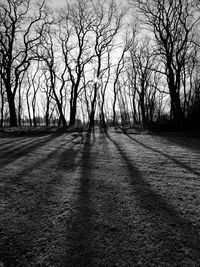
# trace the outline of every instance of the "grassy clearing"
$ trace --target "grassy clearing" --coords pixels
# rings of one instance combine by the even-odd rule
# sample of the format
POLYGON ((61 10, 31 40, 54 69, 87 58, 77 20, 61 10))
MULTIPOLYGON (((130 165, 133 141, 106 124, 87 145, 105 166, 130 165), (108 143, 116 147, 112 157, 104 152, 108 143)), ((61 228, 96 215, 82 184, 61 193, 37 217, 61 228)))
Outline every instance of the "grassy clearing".
POLYGON ((0 261, 5 266, 200 266, 200 156, 200 139, 172 134, 153 135, 146 133, 120 131, 110 128, 107 133, 98 131, 94 133, 85 132, 83 138, 78 134, 62 132, 36 136, 7 135, 0 139, 0 188, 1 192, 0 209, 1 213, 0 224, 0 261))

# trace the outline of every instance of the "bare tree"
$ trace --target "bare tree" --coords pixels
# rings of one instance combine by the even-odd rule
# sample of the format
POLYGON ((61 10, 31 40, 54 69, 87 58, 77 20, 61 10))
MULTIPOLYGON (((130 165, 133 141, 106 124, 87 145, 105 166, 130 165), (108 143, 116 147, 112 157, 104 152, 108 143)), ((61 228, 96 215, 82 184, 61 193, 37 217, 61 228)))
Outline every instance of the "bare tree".
POLYGON ((0 55, 2 62, 2 66, 0 74, 1 79, 3 80, 7 95, 9 105, 10 119, 10 126, 17 126, 17 119, 15 105, 15 98, 17 90, 19 86, 20 78, 23 74, 28 68, 30 64, 31 56, 30 52, 41 36, 43 31, 44 24, 41 23, 46 15, 45 11, 45 5, 44 0, 41 4, 36 4, 31 0, 22 1, 10 0, 6 0, 0 3, 0 55), (34 6, 34 12, 32 11, 34 6))
POLYGON ((27 71, 26 76, 27 76, 26 79, 26 103, 28 114, 29 122, 30 126, 32 126, 32 122, 31 113, 29 100, 31 93, 31 84, 30 79, 27 71))
MULTIPOLYGON (((155 80, 153 79, 155 74, 152 69, 158 69, 157 67, 158 63, 155 62, 155 57, 153 54, 153 49, 150 49, 150 39, 149 38, 142 40, 137 44, 134 43, 130 49, 130 60, 129 69, 134 70, 134 77, 132 77, 134 81, 134 91, 138 94, 139 98, 139 104, 140 110, 137 112, 141 112, 142 123, 145 125, 148 123, 148 115, 151 114, 151 122, 152 120, 152 116, 153 106, 155 101, 155 97, 156 89, 154 84, 153 84, 155 80)), ((129 76, 130 78, 130 73, 129 76)))
POLYGON ((126 34, 124 43, 121 54, 116 65, 116 68, 114 72, 114 76, 113 90, 114 96, 112 108, 113 112, 113 117, 112 122, 114 126, 116 123, 116 107, 117 95, 120 88, 119 83, 120 76, 122 72, 124 69, 126 62, 125 55, 126 53, 130 48, 133 42, 135 33, 134 31, 131 37, 128 37, 128 31, 126 34))
MULTIPOLYGON (((4 118, 4 114, 5 98, 5 90, 2 79, 0 81, 0 107, 1 105, 0 112, 1 115, 0 120, 0 127, 4 126, 3 125, 4 118)), ((0 64, 0 68, 2 67, 0 64)))
POLYGON ((111 46, 113 46, 113 42, 115 37, 119 31, 122 25, 122 20, 125 14, 125 10, 118 10, 115 1, 92 1, 95 21, 92 27, 94 38, 94 46, 96 61, 96 68, 95 66, 96 75, 95 73, 93 96, 91 104, 90 115, 90 127, 94 127, 94 122, 96 107, 98 91, 99 87, 100 88, 99 84, 99 80, 101 80, 101 78, 103 67, 103 60, 104 56, 107 52, 107 49, 111 46))
POLYGON ((100 88, 98 96, 99 108, 99 114, 100 122, 101 126, 105 128, 106 127, 105 110, 105 105, 106 91, 108 87, 111 75, 111 66, 112 68, 111 59, 111 53, 113 49, 112 45, 111 47, 108 48, 107 53, 107 67, 106 65, 103 71, 102 69, 102 72, 100 84, 101 85, 100 88), (105 76, 105 79, 102 78, 105 76))
POLYGON ((187 53, 191 48, 191 40, 193 36, 193 30, 197 20, 194 14, 193 0, 173 0, 175 1, 167 0, 133 0, 133 3, 136 3, 139 10, 146 18, 146 24, 150 26, 154 34, 157 45, 157 49, 158 55, 161 59, 167 80, 171 101, 171 109, 174 120, 178 125, 182 124, 184 116, 181 101, 181 77, 187 53))
POLYGON ((194 44, 194 49, 193 49, 188 57, 187 63, 184 67, 184 72, 182 77, 184 86, 184 110, 187 115, 188 119, 190 119, 192 124, 197 124, 198 118, 200 114, 200 81, 199 77, 200 69, 200 47, 196 44, 194 44))
POLYGON ((66 70, 66 66, 59 66, 60 62, 59 61, 59 56, 57 52, 58 46, 56 42, 56 28, 55 30, 53 23, 49 23, 45 29, 44 33, 40 44, 37 49, 36 54, 37 52, 38 59, 43 61, 44 65, 43 67, 46 73, 47 77, 46 82, 48 79, 49 83, 50 88, 51 86, 52 96, 56 103, 60 118, 60 122, 62 123, 63 127, 67 127, 67 124, 63 108, 63 89, 64 91, 66 81, 65 76, 66 70))
POLYGON ((32 107, 33 119, 33 123, 34 127, 37 127, 36 112, 37 95, 38 92, 41 85, 41 79, 43 74, 41 73, 39 73, 39 66, 37 66, 37 68, 33 74, 32 76, 31 74, 31 83, 33 91, 32 102, 31 101, 32 107))
POLYGON ((70 120, 69 124, 74 125, 76 120, 77 106, 77 101, 80 93, 83 88, 83 82, 80 80, 83 80, 83 73, 87 64, 92 58, 94 56, 91 52, 91 47, 92 47, 90 31, 91 31, 91 26, 93 22, 93 15, 91 11, 91 5, 89 1, 77 0, 75 2, 67 4, 67 12, 62 12, 61 15, 62 18, 60 26, 60 34, 59 38, 61 42, 64 61, 68 72, 69 80, 71 84, 70 95, 70 120))
POLYGON ((24 71, 20 77, 18 84, 18 122, 20 129, 22 125, 21 126, 22 120, 23 104, 23 97, 22 92, 23 94, 22 89, 23 84, 25 73, 24 71))
POLYGON ((45 122, 46 126, 49 126, 50 124, 50 118, 51 116, 50 111, 50 107, 52 100, 52 88, 51 88, 49 80, 50 78, 46 72, 42 73, 44 74, 44 80, 43 85, 40 89, 41 92, 45 94, 45 98, 44 102, 46 102, 42 105, 45 111, 45 122))

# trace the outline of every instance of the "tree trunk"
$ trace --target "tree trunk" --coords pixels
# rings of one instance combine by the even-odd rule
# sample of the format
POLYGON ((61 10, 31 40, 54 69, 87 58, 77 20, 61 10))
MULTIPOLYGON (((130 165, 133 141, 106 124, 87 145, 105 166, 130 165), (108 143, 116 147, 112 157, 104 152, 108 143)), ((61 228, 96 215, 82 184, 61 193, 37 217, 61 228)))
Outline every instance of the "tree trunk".
POLYGON ((182 109, 180 100, 180 96, 178 92, 178 90, 174 84, 174 76, 173 78, 169 77, 169 83, 168 81, 170 95, 171 101, 171 110, 173 118, 175 125, 179 128, 181 128, 183 124, 184 116, 182 109))
POLYGON ((116 112, 115 108, 116 104, 116 92, 114 92, 114 96, 113 107, 113 122, 112 122, 114 126, 116 123, 116 112))
POLYGON ((16 127, 18 126, 17 121, 17 116, 15 106, 14 95, 11 90, 11 88, 7 88, 6 86, 7 96, 9 106, 10 122, 10 127, 16 127))
POLYGON ((53 70, 52 69, 51 67, 50 69, 50 73, 51 83, 52 89, 55 99, 59 113, 60 116, 59 121, 60 119, 64 128, 67 127, 67 123, 65 117, 63 113, 62 106, 62 104, 57 95, 55 89, 55 74, 53 70))
POLYGON ((33 123, 34 127, 37 127, 37 122, 35 114, 35 108, 33 108, 33 123))
POLYGON ((90 118, 89 126, 90 128, 94 127, 94 120, 95 114, 96 104, 97 92, 97 88, 98 88, 97 84, 95 84, 94 97, 92 101, 91 107, 90 118))
POLYGON ((102 127, 105 128, 106 126, 105 116, 103 107, 101 107, 101 111, 100 122, 102 127))
POLYGON ((2 95, 2 100, 1 113, 0 126, 1 127, 3 127, 3 123, 4 117, 3 119, 4 115, 4 100, 2 95))
POLYGON ((146 123, 146 118, 145 107, 144 100, 144 96, 145 95, 141 94, 140 104, 141 110, 142 122, 144 126, 146 123))
POLYGON ((60 119, 64 128, 65 127, 67 126, 67 123, 62 110, 62 106, 58 100, 57 102, 57 106, 59 111, 60 117, 60 119))
POLYGON ((26 98, 27 105, 29 120, 30 125, 32 128, 32 122, 30 110, 29 99, 28 100, 29 97, 28 92, 30 91, 27 91, 26 98))
POLYGON ((72 103, 70 110, 70 122, 69 124, 70 126, 75 125, 76 121, 77 104, 77 95, 74 95, 72 103))
POLYGON ((178 128, 181 128, 183 124, 184 119, 184 115, 181 107, 180 98, 178 94, 176 93, 175 93, 171 95, 171 105, 173 118, 174 122, 178 128))
POLYGON ((50 103, 49 102, 49 98, 47 95, 47 102, 45 116, 45 122, 46 126, 49 126, 50 121, 49 118, 49 109, 50 103))
POLYGON ((4 113, 4 103, 5 105, 4 98, 4 94, 2 80, 1 81, 1 112, 0 110, 1 116, 0 123, 0 127, 3 127, 4 113))

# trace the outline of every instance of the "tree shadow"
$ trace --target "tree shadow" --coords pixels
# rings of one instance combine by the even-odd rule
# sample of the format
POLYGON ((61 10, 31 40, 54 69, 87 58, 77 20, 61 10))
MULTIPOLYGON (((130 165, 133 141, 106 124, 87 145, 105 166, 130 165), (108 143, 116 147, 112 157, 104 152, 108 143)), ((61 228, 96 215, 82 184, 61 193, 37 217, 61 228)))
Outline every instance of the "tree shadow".
POLYGON ((200 153, 200 140, 199 136, 196 136, 192 134, 191 135, 186 133, 185 134, 179 133, 181 134, 167 134, 169 133, 160 134, 156 133, 155 136, 158 136, 163 138, 164 139, 165 139, 171 143, 173 143, 181 147, 183 147, 188 149, 192 151, 194 151, 200 153))
MULTIPOLYGON (((56 164, 55 169, 57 170, 61 170, 61 166, 60 166, 63 161, 63 155, 61 154, 60 156, 60 149, 72 142, 78 137, 74 137, 67 141, 63 141, 63 143, 59 144, 60 145, 56 147, 49 153, 48 151, 44 158, 40 159, 35 158, 30 164, 30 165, 23 169, 18 172, 15 172, 15 175, 11 178, 12 184, 15 184, 24 188, 28 190, 31 189, 31 191, 32 191, 36 190, 33 185, 29 186, 23 181, 23 177, 25 176, 29 176, 32 171, 35 170, 39 169, 42 165, 43 168, 45 168, 47 163, 52 159, 54 158, 56 159, 55 166, 56 164)), ((11 191, 10 193, 8 188, 5 189, 7 195, 11 194, 12 193, 11 191)), ((66 152, 66 150, 70 152, 71 148, 69 149, 65 149, 65 152, 62 153, 67 153, 66 152)), ((59 181, 58 177, 55 177, 56 182, 60 182, 59 181)), ((53 183, 52 179, 49 183, 53 183)), ((68 158, 70 154, 68 152, 68 158)), ((45 142, 44 145, 46 144, 45 142)))
MULTIPOLYGON (((14 210, 17 210, 15 215, 13 215, 10 222, 6 222, 6 225, 1 225, 0 235, 2 235, 2 242, 0 242, 1 251, 0 254, 0 259, 8 266, 28 266, 28 262, 32 260, 34 250, 36 250, 34 243, 35 241, 40 235, 45 236, 45 229, 51 222, 53 213, 52 209, 55 209, 55 203, 52 202, 52 198, 55 189, 54 184, 60 182, 60 178, 59 175, 48 181, 48 176, 46 183, 44 178, 39 185, 37 183, 30 183, 23 180, 23 176, 29 176, 30 172, 43 166, 52 158, 56 158, 56 163, 59 151, 63 144, 60 144, 59 146, 48 154, 46 158, 42 160, 37 159, 28 167, 15 174, 11 179, 11 183, 5 186, 2 196, 3 199, 8 199, 11 207, 14 206, 14 210), (13 195, 12 189, 15 185, 18 189, 22 189, 21 193, 14 193, 18 195, 16 199, 13 195), (30 200, 30 207, 28 204, 30 200)), ((60 134, 55 134, 50 138, 46 138, 39 142, 38 146, 45 145, 48 141, 60 136, 60 134)), ((77 136, 63 143, 66 144, 71 143, 77 136)), ((40 244, 42 248, 44 245, 40 244)), ((34 146, 35 150, 37 146, 34 146)))
MULTIPOLYGON (((107 138, 112 142, 121 156, 123 160, 126 164, 129 174, 129 180, 130 188, 132 192, 132 196, 136 198, 140 207, 145 210, 149 215, 147 218, 151 225, 152 231, 151 235, 152 241, 154 238, 156 243, 155 248, 158 242, 163 242, 163 246, 164 252, 160 252, 167 262, 171 262, 172 266, 177 261, 180 252, 185 246, 187 249, 192 251, 192 256, 196 259, 200 260, 199 256, 200 254, 200 238, 199 227, 194 225, 189 221, 183 217, 180 211, 179 211, 169 203, 165 199, 161 194, 157 192, 152 188, 150 183, 142 176, 139 170, 133 163, 117 142, 111 138, 111 136, 107 133, 107 138)), ((154 254, 152 252, 151 256, 154 254)))
POLYGON ((66 225, 67 228, 70 228, 69 231, 66 242, 66 249, 64 262, 60 266, 92 266, 92 253, 91 240, 92 224, 91 219, 93 211, 93 205, 91 201, 91 179, 92 161, 94 160, 91 156, 91 147, 94 142, 94 132, 88 131, 84 141, 81 159, 80 160, 79 185, 77 190, 78 198, 75 204, 75 210, 73 214, 69 223, 70 225, 66 225))
POLYGON ((75 170, 77 166, 76 165, 76 160, 80 152, 80 147, 82 143, 81 141, 76 143, 77 144, 73 144, 73 141, 78 139, 79 137, 79 135, 75 135, 70 141, 71 144, 72 142, 72 145, 63 151, 59 156, 59 158, 57 162, 56 170, 60 170, 65 171, 63 170, 71 171, 75 170))
MULTIPOLYGON (((15 144, 15 146, 11 146, 9 148, 6 148, 6 149, 2 149, 2 151, 1 152, 3 152, 3 155, 7 156, 6 155, 9 155, 10 154, 12 156, 15 157, 15 154, 17 156, 18 154, 22 154, 25 149, 25 152, 27 147, 29 147, 29 146, 32 147, 32 145, 34 145, 35 143, 37 143, 37 142, 40 143, 40 142, 43 143, 43 141, 47 140, 49 136, 48 137, 42 137, 42 138, 40 137, 40 138, 29 138, 29 139, 26 139, 24 138, 24 139, 20 140, 20 142, 17 143, 17 144, 15 144), (4 151, 4 150, 9 149, 8 151, 4 151), (11 147, 11 149, 9 149, 11 147), (3 151, 4 151, 4 152, 3 151)), ((51 140, 51 138, 49 140, 51 140)))
POLYGON ((48 136, 38 140, 39 139, 34 139, 34 140, 24 144, 21 144, 19 147, 11 149, 12 150, 0 152, 0 168, 2 168, 20 158, 25 156, 29 153, 32 152, 38 148, 43 146, 54 139, 58 138, 59 136, 63 134, 64 133, 58 134, 56 133, 49 135, 48 136))
MULTIPOLYGON (((33 140, 32 138, 25 138, 17 140, 9 145, 4 147, 0 149, 0 153, 4 153, 2 154, 6 156, 6 155, 11 154, 12 156, 13 152, 15 153, 18 152, 25 147, 25 146, 30 145, 34 143, 36 139, 33 140)), ((39 140, 40 141, 45 139, 45 137, 41 138, 36 140, 39 140)))
POLYGON ((139 257, 139 251, 136 250, 137 237, 130 228, 129 221, 130 223, 130 208, 127 202, 127 189, 124 183, 124 179, 120 177, 120 168, 115 162, 119 163, 118 158, 115 154, 116 148, 114 151, 112 145, 108 137, 108 130, 100 127, 100 136, 98 137, 99 145, 102 151, 100 152, 100 170, 105 166, 105 170, 100 171, 100 177, 97 176, 95 187, 98 200, 99 216, 97 226, 98 231, 97 236, 98 245, 96 249, 99 251, 99 256, 101 259, 100 266, 137 266, 137 262, 139 257), (104 162, 102 166, 102 160, 104 162))
POLYGON ((193 173, 195 175, 199 176, 200 174, 200 172, 196 171, 192 168, 186 164, 182 162, 181 162, 175 158, 166 153, 156 149, 151 146, 150 146, 139 141, 128 134, 124 133, 124 135, 125 135, 130 139, 135 142, 147 149, 155 152, 158 153, 166 158, 170 160, 181 167, 185 169, 191 173, 193 173))
MULTIPOLYGON (((24 138, 20 137, 16 137, 11 140, 10 141, 11 137, 10 136, 5 139, 9 138, 9 141, 3 142, 2 146, 3 145, 10 145, 8 147, 12 146, 13 143, 24 140, 26 138, 22 137, 24 138)), ((1 141, 4 141, 4 138, 0 138, 1 141)), ((28 138, 27 136, 26 139, 28 138)))

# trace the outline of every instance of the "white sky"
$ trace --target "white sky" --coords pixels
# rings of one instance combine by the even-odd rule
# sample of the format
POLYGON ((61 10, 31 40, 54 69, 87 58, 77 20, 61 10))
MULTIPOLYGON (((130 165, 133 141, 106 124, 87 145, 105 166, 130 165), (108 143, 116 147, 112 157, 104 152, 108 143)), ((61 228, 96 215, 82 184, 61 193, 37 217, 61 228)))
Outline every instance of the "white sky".
MULTIPOLYGON (((51 6, 56 8, 56 7, 60 8, 58 7, 63 7, 65 5, 66 1, 67 0, 47 0, 48 4, 49 2, 51 6)), ((124 4, 127 0, 120 0, 116 1, 119 2, 120 4, 120 2, 124 4)), ((70 0, 71 3, 73 0, 70 0)))
POLYGON ((52 7, 61 7, 65 5, 66 1, 64 0, 49 0, 46 2, 49 2, 52 7))

